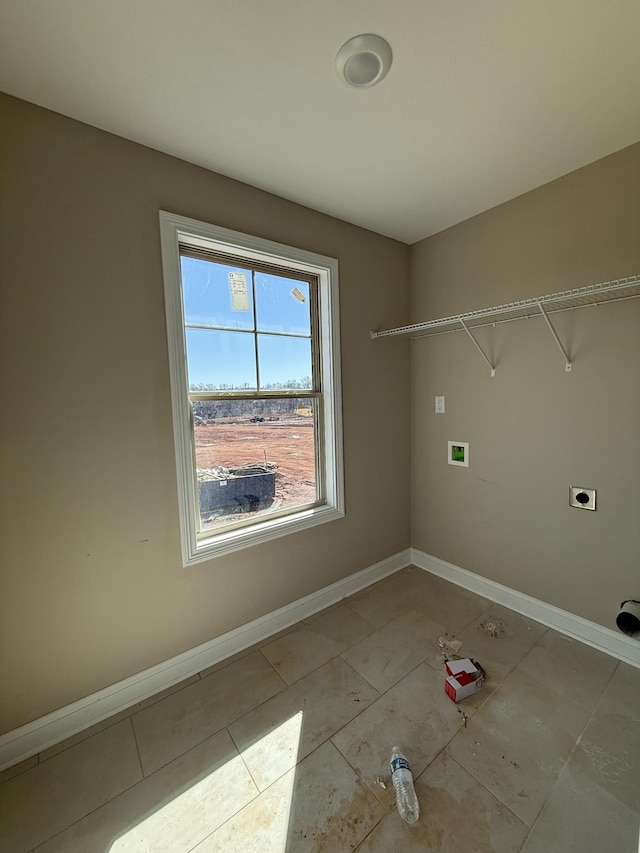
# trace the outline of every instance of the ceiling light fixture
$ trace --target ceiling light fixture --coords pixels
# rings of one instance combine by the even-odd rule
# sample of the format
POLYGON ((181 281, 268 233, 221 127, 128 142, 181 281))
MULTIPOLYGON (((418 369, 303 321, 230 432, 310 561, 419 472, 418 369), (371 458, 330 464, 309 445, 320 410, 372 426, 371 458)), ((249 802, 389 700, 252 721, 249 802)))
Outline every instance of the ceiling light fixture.
POLYGON ((372 34, 361 34, 350 39, 341 47, 336 56, 336 69, 340 78, 350 85, 359 88, 366 88, 377 84, 387 75, 392 62, 392 51, 386 40, 379 36, 372 34))

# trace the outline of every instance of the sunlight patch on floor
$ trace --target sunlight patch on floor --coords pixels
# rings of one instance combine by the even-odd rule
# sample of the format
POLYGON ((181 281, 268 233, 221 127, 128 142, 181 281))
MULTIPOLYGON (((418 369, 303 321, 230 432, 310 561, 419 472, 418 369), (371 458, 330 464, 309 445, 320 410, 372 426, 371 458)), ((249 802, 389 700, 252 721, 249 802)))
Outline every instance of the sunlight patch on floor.
POLYGON ((278 853, 285 853, 303 716, 302 710, 266 734, 243 752, 192 785, 129 830, 112 844, 109 853, 136 853, 164 851, 175 853, 192 850, 197 844, 202 853, 228 848, 231 839, 237 846, 245 838, 260 845, 250 849, 263 849, 278 853), (246 765, 243 757, 249 758, 246 765))

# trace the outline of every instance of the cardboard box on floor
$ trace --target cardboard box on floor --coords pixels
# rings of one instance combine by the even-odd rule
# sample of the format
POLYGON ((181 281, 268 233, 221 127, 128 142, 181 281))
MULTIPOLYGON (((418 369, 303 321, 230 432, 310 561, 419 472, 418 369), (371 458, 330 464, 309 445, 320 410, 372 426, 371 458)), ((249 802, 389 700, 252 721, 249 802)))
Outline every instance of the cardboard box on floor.
POLYGON ((482 688, 484 681, 484 671, 470 658, 458 660, 451 660, 446 662, 445 692, 455 703, 473 694, 482 688))

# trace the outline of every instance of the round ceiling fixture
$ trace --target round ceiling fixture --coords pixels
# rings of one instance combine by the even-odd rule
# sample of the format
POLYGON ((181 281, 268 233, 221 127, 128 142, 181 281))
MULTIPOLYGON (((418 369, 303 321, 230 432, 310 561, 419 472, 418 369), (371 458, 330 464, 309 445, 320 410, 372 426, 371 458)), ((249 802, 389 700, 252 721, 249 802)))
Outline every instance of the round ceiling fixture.
POLYGON ((372 34, 361 34, 350 39, 341 47, 336 56, 336 69, 339 75, 346 83, 357 88, 366 88, 377 84, 387 75, 392 62, 392 51, 386 40, 379 36, 372 34))

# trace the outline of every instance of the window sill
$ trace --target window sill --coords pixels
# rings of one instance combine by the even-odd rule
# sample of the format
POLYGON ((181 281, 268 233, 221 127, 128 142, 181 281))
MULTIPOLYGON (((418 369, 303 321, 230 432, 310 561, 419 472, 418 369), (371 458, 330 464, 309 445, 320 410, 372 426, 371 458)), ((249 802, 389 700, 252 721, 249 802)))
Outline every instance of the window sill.
POLYGON ((244 548, 266 543, 281 536, 292 534, 320 524, 330 522, 344 517, 344 511, 334 506, 320 506, 275 519, 266 519, 246 528, 217 533, 198 542, 192 541, 189 548, 183 555, 183 563, 185 567, 209 560, 244 548))

